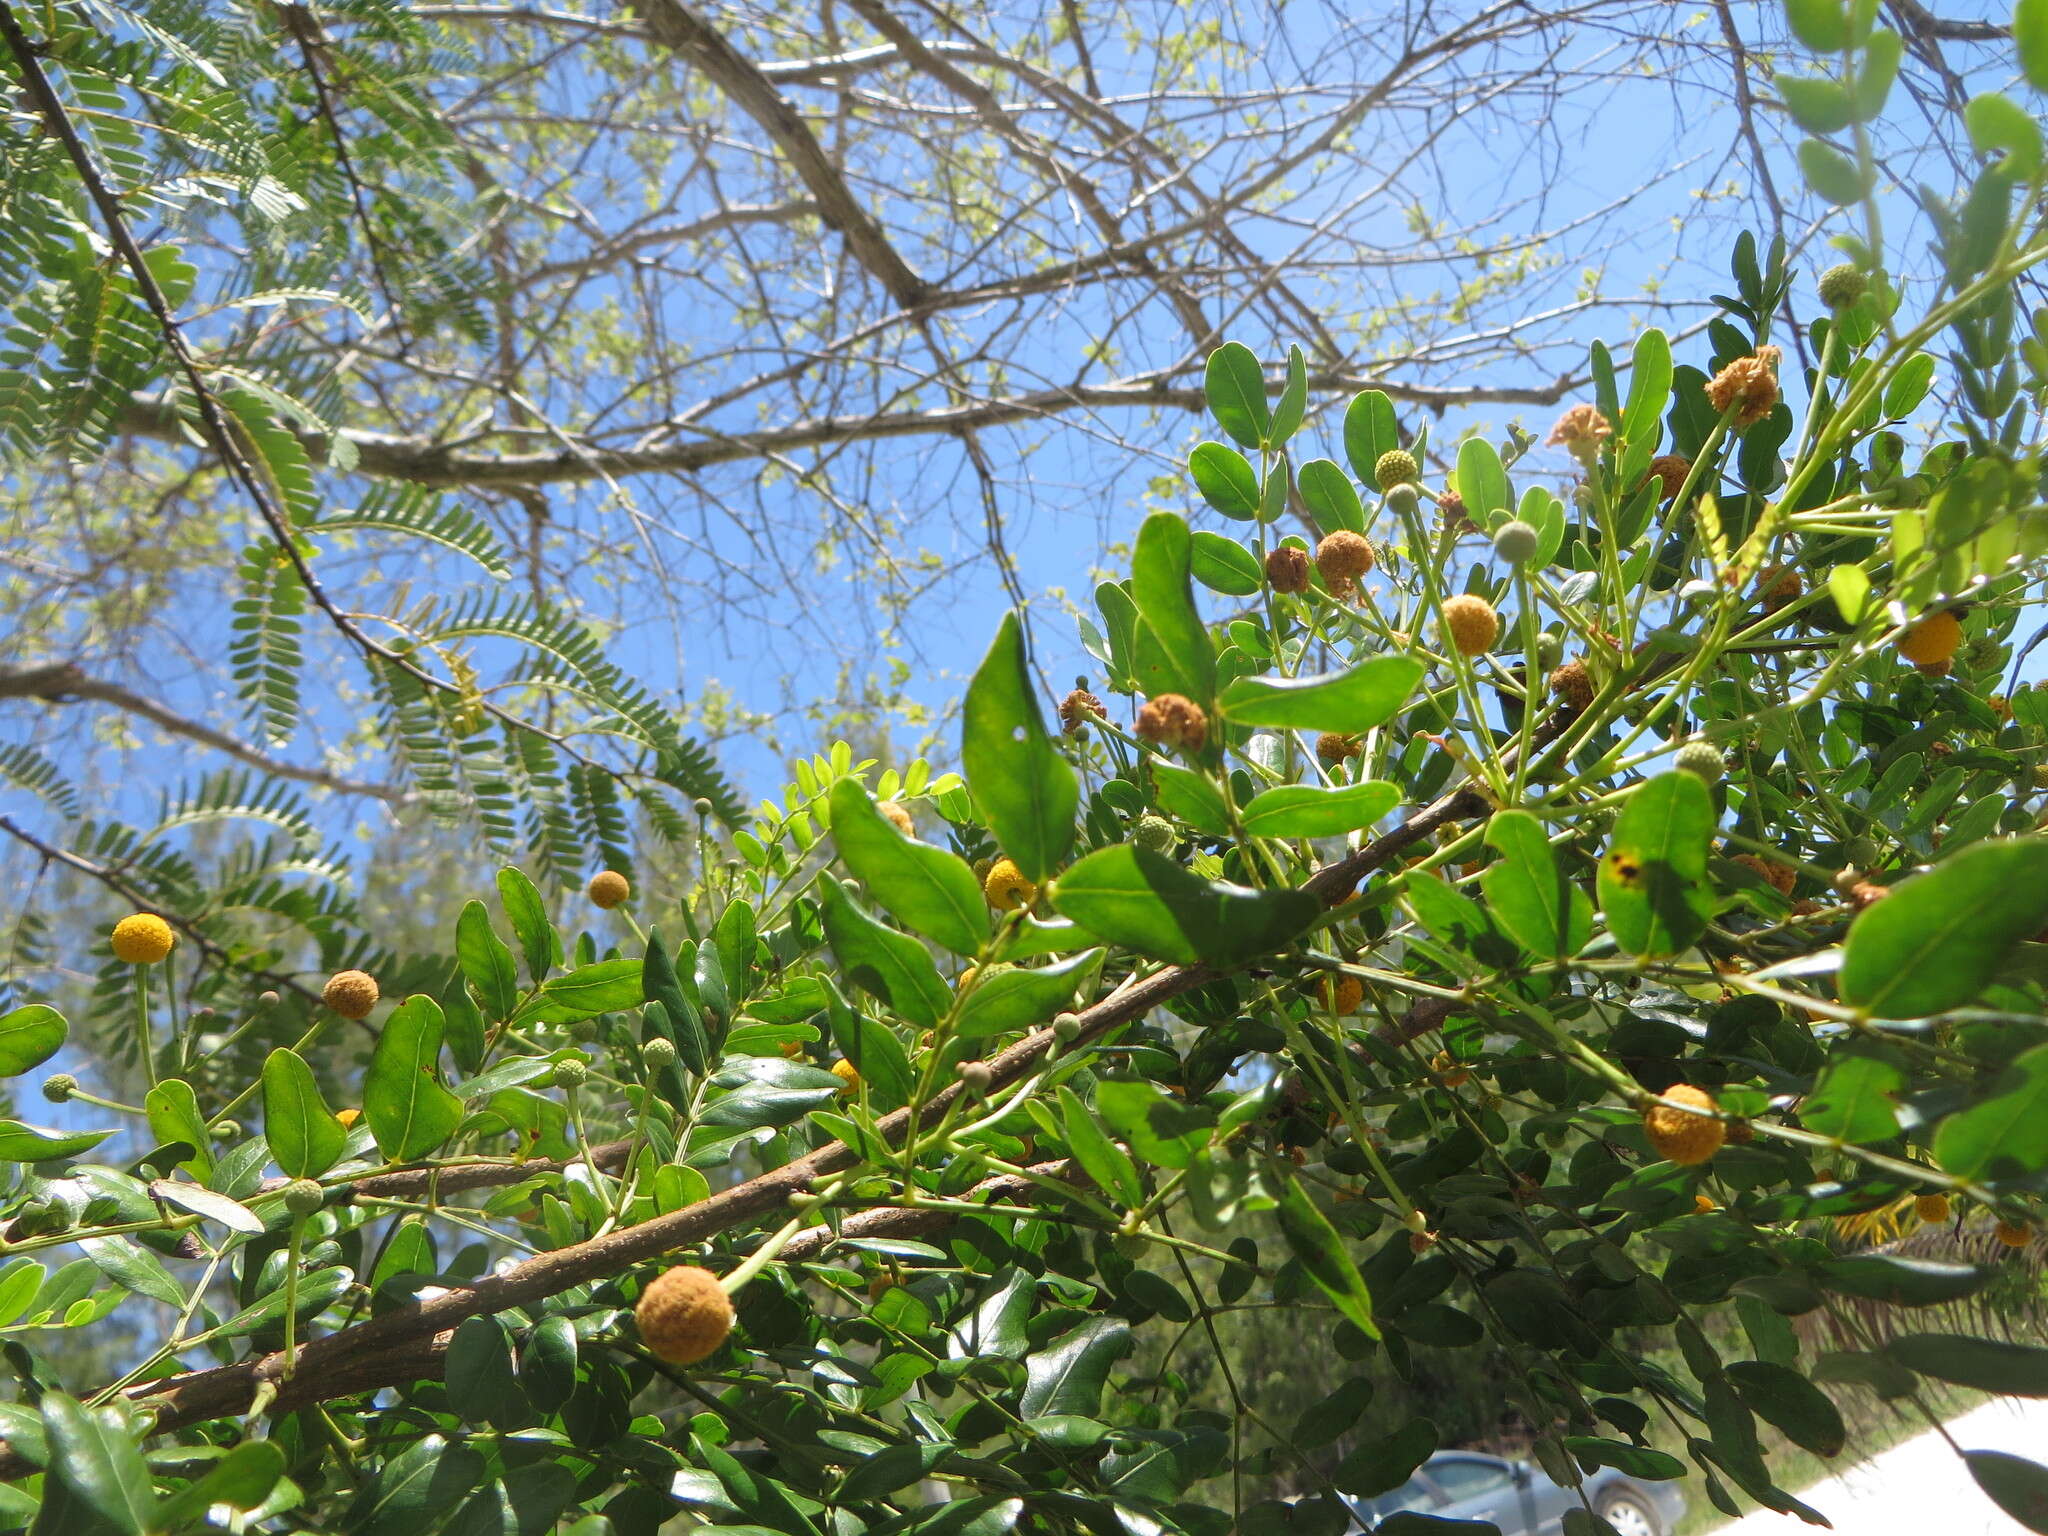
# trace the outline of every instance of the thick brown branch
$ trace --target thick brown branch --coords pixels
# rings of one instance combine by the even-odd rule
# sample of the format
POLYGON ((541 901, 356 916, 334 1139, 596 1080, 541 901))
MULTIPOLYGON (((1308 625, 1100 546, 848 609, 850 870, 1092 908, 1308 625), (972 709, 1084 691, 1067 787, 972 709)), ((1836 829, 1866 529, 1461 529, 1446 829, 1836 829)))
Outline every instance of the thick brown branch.
POLYGON ((0 698, 32 698, 57 705, 90 699, 145 718, 163 729, 215 749, 269 775, 347 794, 372 797, 398 805, 409 797, 397 786, 357 782, 323 770, 279 761, 210 726, 181 715, 118 684, 89 676, 73 663, 54 663, 28 668, 0 669, 0 698))
POLYGON ((683 0, 637 0, 653 40, 687 59, 767 134, 817 202, 820 217, 844 238, 849 251, 882 285, 900 307, 913 308, 927 296, 931 286, 911 270, 875 220, 854 195, 845 178, 796 109, 753 62, 683 0))

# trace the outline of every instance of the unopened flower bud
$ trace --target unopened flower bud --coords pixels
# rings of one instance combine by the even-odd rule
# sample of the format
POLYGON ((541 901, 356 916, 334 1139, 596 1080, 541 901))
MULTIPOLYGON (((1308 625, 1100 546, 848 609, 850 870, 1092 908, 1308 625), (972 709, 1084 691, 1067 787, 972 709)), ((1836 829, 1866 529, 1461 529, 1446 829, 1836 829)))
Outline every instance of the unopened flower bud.
POLYGON ((554 1086, 566 1089, 572 1089, 582 1085, 588 1078, 588 1063, 580 1057, 572 1056, 558 1061, 553 1068, 552 1079, 554 1086))
POLYGON ((959 1079, 968 1093, 978 1096, 986 1093, 993 1080, 992 1068, 984 1061, 975 1060, 963 1063, 958 1068, 959 1079))
POLYGON ((645 1042, 642 1048, 643 1059, 650 1070, 659 1071, 673 1065, 678 1059, 677 1049, 673 1041, 664 1036, 657 1036, 645 1042))
POLYGON ((67 1073, 57 1073, 47 1078, 42 1085, 42 1093, 50 1103, 62 1103, 68 1101, 77 1090, 79 1085, 74 1075, 67 1073))
POLYGON ((324 1195, 321 1186, 311 1179, 301 1178, 292 1180, 284 1190, 283 1200, 287 1210, 294 1216, 303 1217, 312 1215, 322 1207, 324 1195))

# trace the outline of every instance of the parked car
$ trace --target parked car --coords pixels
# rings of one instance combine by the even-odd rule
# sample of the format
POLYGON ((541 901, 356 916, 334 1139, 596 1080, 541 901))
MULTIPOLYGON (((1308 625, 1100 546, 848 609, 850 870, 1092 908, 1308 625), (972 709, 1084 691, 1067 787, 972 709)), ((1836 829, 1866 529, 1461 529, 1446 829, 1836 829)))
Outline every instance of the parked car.
MULTIPOLYGON (((1351 1501, 1359 1532, 1369 1532, 1384 1518, 1399 1511, 1413 1511, 1443 1518, 1490 1522, 1505 1536, 1559 1536, 1565 1511, 1580 1504, 1580 1491, 1559 1486, 1531 1463, 1472 1452, 1450 1451, 1433 1454, 1405 1485, 1375 1499, 1351 1501)), ((1584 1500, 1622 1536, 1670 1536, 1686 1505, 1675 1482, 1639 1482, 1611 1469, 1603 1469, 1585 1478, 1584 1500)))

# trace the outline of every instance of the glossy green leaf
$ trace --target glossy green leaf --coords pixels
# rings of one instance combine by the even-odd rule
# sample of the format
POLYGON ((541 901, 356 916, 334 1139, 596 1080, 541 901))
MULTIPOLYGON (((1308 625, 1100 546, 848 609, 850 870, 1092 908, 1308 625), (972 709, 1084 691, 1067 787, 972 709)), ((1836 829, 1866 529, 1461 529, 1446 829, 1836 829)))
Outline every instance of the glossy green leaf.
POLYGON ((389 1457, 350 1507, 344 1525, 350 1536, 414 1536, 443 1519, 482 1481, 486 1470, 482 1455, 465 1444, 449 1442, 438 1434, 429 1434, 389 1457))
POLYGON ((1457 488, 1471 518, 1481 528, 1487 527, 1489 514, 1511 508, 1511 491, 1507 475, 1496 449, 1482 437, 1475 434, 1460 444, 1457 461, 1457 488))
POLYGON ((1994 1085, 1989 1097, 1942 1120, 1934 1135, 1934 1153, 1941 1166, 1961 1178, 2028 1177, 2048 1166, 2048 1046, 2039 1046, 2016 1057, 1994 1085))
POLYGON ((389 1160, 404 1162, 423 1157, 438 1149, 453 1135, 462 1118, 462 1102, 439 1081, 438 1058, 444 1025, 439 1005, 424 994, 408 997, 386 1022, 365 1075, 363 1113, 378 1147, 389 1160))
POLYGON ((1285 445, 1300 428, 1305 414, 1308 392, 1306 361, 1300 345, 1290 345, 1285 380, 1280 396, 1274 406, 1268 440, 1271 446, 1277 448, 1285 445))
POLYGON ((1344 424, 1344 439, 1346 456, 1358 481, 1369 487, 1374 486, 1377 461, 1384 453, 1401 446, 1397 420, 1391 400, 1383 391, 1367 389, 1355 397, 1347 409, 1344 424))
POLYGON ((1213 836, 1228 836, 1230 825, 1228 808, 1214 780, 1207 773, 1164 762, 1151 765, 1158 805, 1165 814, 1198 832, 1213 836))
POLYGON ((1653 452, 1661 436, 1661 418, 1670 400, 1673 373, 1673 363, 1669 342, 1661 330, 1651 328, 1640 334, 1633 348, 1629 390, 1619 431, 1630 446, 1632 456, 1653 452))
POLYGON ((496 881, 503 909, 520 945, 531 980, 539 983, 561 958, 561 946, 540 894, 529 878, 517 868, 508 866, 498 871, 496 881))
POLYGON ((835 782, 830 797, 833 835, 843 862, 865 885, 879 904, 907 927, 958 954, 974 955, 988 936, 989 910, 978 882, 965 862, 950 851, 904 836, 881 814, 867 790, 854 778, 846 777, 835 782))
POLYGON ((1925 1306, 1960 1300, 1982 1288, 1993 1272, 1980 1266, 1909 1258, 1886 1254, 1859 1254, 1823 1260, 1807 1267, 1815 1280, 1829 1290, 1901 1306, 1925 1306))
POLYGON ((346 1130, 327 1107, 310 1067, 293 1051, 281 1047, 273 1050, 266 1060, 262 1076, 265 1135, 272 1154, 282 1172, 289 1178, 317 1178, 338 1162, 346 1143, 346 1130))
POLYGON ((60 1391, 46 1392, 39 1404, 50 1451, 50 1470, 85 1508, 123 1536, 143 1536, 150 1528, 155 1511, 152 1481, 136 1441, 60 1391))
POLYGON ((266 1221, 238 1201, 204 1186, 160 1178, 149 1185, 151 1194, 165 1203, 197 1215, 243 1235, 258 1235, 266 1231, 266 1221))
POLYGON ((472 1074, 481 1071, 488 1051, 488 1030, 482 1014, 462 978, 453 978, 443 988, 440 999, 444 1015, 444 1041, 460 1071, 472 1074))
POLYGON ((1026 1381, 1017 1410, 1022 1418, 1035 1418, 1051 1414, 1098 1415, 1110 1368, 1130 1351, 1133 1337, 1127 1323, 1112 1317, 1102 1315, 1069 1332, 1026 1361, 1026 1381))
POLYGON ((1140 683, 1148 696, 1177 691, 1207 708, 1215 691, 1214 647, 1198 613, 1191 588, 1192 535, 1183 518, 1164 512, 1149 515, 1141 526, 1132 559, 1131 591, 1141 620, 1140 683), (1157 644, 1147 647, 1142 641, 1146 631, 1157 644))
POLYGON ((184 1489, 164 1499, 156 1508, 152 1529, 161 1532, 176 1532, 199 1527, 216 1504, 245 1512, 259 1509, 271 1496, 286 1468, 285 1453, 270 1440, 246 1440, 228 1450, 206 1473, 184 1489))
POLYGON ((1027 1327, 1036 1298, 1037 1279, 1027 1270, 1010 1264, 988 1277, 972 1310, 957 1326, 947 1331, 946 1353, 952 1359, 998 1358, 1019 1360, 1030 1351, 1027 1327))
POLYGON ((1241 821, 1245 832, 1254 836, 1322 838, 1339 836, 1374 825, 1393 808, 1401 796, 1398 787, 1385 781, 1369 781, 1330 788, 1312 785, 1281 785, 1261 792, 1243 807, 1241 821))
POLYGON ((184 1143, 194 1150, 178 1164, 204 1179, 212 1170, 211 1138, 191 1084, 181 1079, 166 1079, 149 1090, 143 1101, 150 1132, 161 1144, 184 1143))
POLYGON ((1106 1134, 1095 1118, 1070 1088, 1063 1084, 1057 1088, 1061 1127, 1069 1150, 1087 1174, 1099 1187, 1127 1205, 1136 1205, 1143 1200, 1143 1185, 1132 1158, 1106 1134))
POLYGON ((127 1237, 112 1235, 81 1239, 80 1249, 95 1268, 124 1289, 176 1309, 182 1309, 186 1301, 184 1290, 154 1255, 127 1237))
POLYGON ((1250 596, 1259 592, 1264 584, 1263 572, 1257 556, 1242 544, 1226 536, 1205 530, 1195 530, 1192 535, 1190 566, 1192 577, 1212 590, 1229 596, 1250 596))
POLYGON ((871 1108, 885 1113, 907 1104, 914 1090, 915 1073, 904 1046, 887 1025, 860 1012, 843 998, 831 978, 825 978, 831 1035, 841 1055, 855 1067, 866 1084, 871 1108))
POLYGON ((1222 515, 1241 521, 1256 520, 1260 510, 1261 490, 1256 472, 1241 452, 1222 443, 1206 442, 1196 446, 1189 455, 1189 469, 1198 490, 1207 504, 1222 515))
POLYGON ((924 946, 911 936, 886 927, 857 909, 835 880, 825 879, 817 883, 826 938, 847 979, 884 1001, 901 1016, 922 1028, 934 1028, 950 1007, 951 995, 924 946))
MULTIPOLYGON (((2005 1513, 2028 1530, 2048 1536, 2048 1467, 2024 1457, 1999 1451, 1966 1449, 1961 1454, 1979 1488, 2005 1513)), ((2034 82, 2041 88, 2048 89, 2048 59, 2041 62, 2042 80, 2034 82)))
POLYGON ((642 986, 649 1005, 645 1016, 653 1029, 669 1038, 677 1047, 678 1061, 684 1070, 699 1077, 708 1072, 712 1054, 709 1038, 699 1010, 682 987, 669 952, 656 929, 650 931, 641 970, 642 986))
POLYGON ((1970 1003, 1987 987, 2009 954, 2048 923, 2048 839, 1981 841, 1943 861, 1931 871, 1893 886, 1887 898, 1866 908, 1850 926, 1837 987, 1843 1000, 1872 1016, 1895 1019, 1918 1018, 1970 1003))
POLYGON ((1262 369, 1256 355, 1239 343, 1229 342, 1213 350, 1205 368, 1205 395, 1212 414, 1230 437, 1246 448, 1257 449, 1269 439, 1272 426, 1262 369))
POLYGON ((483 903, 471 899, 463 908, 457 921, 457 958, 466 982, 473 988, 486 1015, 493 1021, 509 1020, 518 1003, 518 987, 512 952, 496 934, 483 903))
POLYGON ((559 1313, 542 1318, 527 1334, 518 1359, 518 1385, 528 1400, 543 1413, 554 1412, 570 1399, 576 1384, 579 1347, 573 1320, 559 1313))
POLYGON ((1528 812, 1510 810, 1496 813, 1488 824, 1486 840, 1501 856, 1482 873, 1481 882, 1492 917, 1506 933, 1531 954, 1546 960, 1576 954, 1591 938, 1593 905, 1585 892, 1563 872, 1540 822, 1528 812))
POLYGON ((1331 1477, 1338 1488, 1358 1498, 1375 1498, 1402 1486, 1439 1446, 1439 1431, 1434 1422, 1425 1417, 1413 1416, 1389 1432, 1367 1437, 1338 1464, 1331 1477))
POLYGON ((457 1327, 446 1351, 444 1377, 450 1407, 467 1423, 510 1427, 518 1422, 523 1405, 515 1376, 510 1339, 503 1323, 495 1316, 476 1316, 464 1319, 457 1327))
POLYGON ((0 1162, 35 1162, 71 1157, 94 1147, 111 1135, 113 1131, 67 1132, 40 1128, 16 1120, 0 1120, 0 1162))
POLYGON ((0 1016, 0 1077, 15 1076, 32 1069, 48 1059, 60 1049, 69 1034, 65 1017, 54 1008, 41 1004, 26 1004, 0 1016))
POLYGON ((1166 858, 1128 845, 1117 845, 1086 856, 1058 879, 1053 898, 1054 908, 1102 940, 1126 946, 1151 957, 1185 964, 1200 961, 1225 969, 1279 949, 1323 910, 1317 897, 1297 889, 1261 891, 1203 878, 1166 858))
POLYGON ((1617 943, 1627 952, 1646 958, 1670 955, 1687 947, 1703 932, 1712 910, 1713 894, 1706 878, 1708 851, 1716 820, 1712 800, 1704 781, 1692 774, 1674 770, 1640 784, 1624 804, 1599 868, 1597 881, 1602 909, 1617 943))
POLYGON ((1899 1132, 1895 1098, 1904 1086, 1904 1074, 1893 1060, 1872 1054, 1837 1055, 1820 1076, 1814 1093, 1801 1106, 1801 1119, 1809 1130, 1848 1143, 1873 1143, 1887 1140, 1899 1132))
POLYGON ((1316 459, 1301 465, 1296 474, 1297 488, 1320 533, 1327 534, 1338 531, 1365 532, 1365 517, 1358 490, 1340 465, 1328 459, 1316 459))
POLYGON ((1749 1408, 1793 1442, 1822 1457, 1834 1457, 1846 1444, 1846 1429, 1841 1414, 1830 1399, 1799 1372, 1779 1364, 1757 1361, 1732 1363, 1726 1369, 1729 1378, 1749 1408))
POLYGON ((514 1021, 522 1025, 532 1022, 562 1024, 638 1007, 645 999, 641 961, 623 958, 599 961, 547 979, 514 1014, 514 1021))
POLYGON ((2048 1397, 2048 1347, 1949 1333, 1918 1332, 1899 1335, 1885 1345, 1886 1356, 1924 1376, 2003 1396, 2030 1398, 2048 1397))
POLYGON ((982 979, 970 990, 955 1021, 955 1034, 965 1040, 1037 1027, 1072 1004, 1076 990, 1093 977, 1107 953, 1098 947, 1048 967, 999 971, 982 979))
POLYGON ((1006 615, 990 648, 970 684, 964 703, 961 755, 972 793, 1004 850, 1028 879, 1041 884, 1066 859, 1072 840, 1079 791, 1075 774, 1046 733, 1026 664, 1021 627, 1015 613, 1006 615))
POLYGON ((1684 1464, 1671 1454, 1653 1449, 1595 1437, 1581 1436, 1565 1436, 1563 1445, 1582 1465, 1591 1468, 1612 1467, 1630 1476, 1651 1480, 1669 1480, 1682 1477, 1685 1472, 1684 1464))
POLYGON ((1389 655, 1371 658, 1343 671, 1296 678, 1262 677, 1239 678, 1225 689, 1220 702, 1226 717, 1239 724, 1356 734, 1385 723, 1399 711, 1413 693, 1425 670, 1424 663, 1412 657, 1389 655))
POLYGON ((1096 1084, 1095 1106, 1105 1123, 1131 1147, 1133 1153, 1148 1164, 1178 1169, 1189 1167, 1210 1138, 1217 1122, 1213 1111, 1171 1098, 1148 1081, 1107 1077, 1096 1084))
POLYGON ((1366 1283, 1335 1228, 1291 1177, 1280 1193, 1277 1210, 1280 1225, 1291 1253, 1346 1320, 1373 1339, 1380 1336, 1373 1314, 1373 1300, 1366 1283))
POLYGON ((756 915, 752 904, 741 897, 728 901, 715 926, 712 942, 726 986, 728 1003, 735 1008, 750 995, 753 986, 758 935, 756 915))

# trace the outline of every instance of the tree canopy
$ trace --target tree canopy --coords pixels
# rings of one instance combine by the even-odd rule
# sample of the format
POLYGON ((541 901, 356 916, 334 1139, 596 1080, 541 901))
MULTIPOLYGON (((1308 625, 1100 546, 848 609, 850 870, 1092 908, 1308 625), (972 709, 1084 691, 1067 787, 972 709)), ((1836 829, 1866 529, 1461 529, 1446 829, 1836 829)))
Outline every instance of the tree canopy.
MULTIPOLYGON (((2048 693, 2027 679, 2048 530, 2040 451, 2048 325, 2027 308, 2044 234, 2048 6, 2021 0, 2009 28, 1851 0, 1711 12, 1675 36, 1661 6, 1423 8, 1379 18, 1069 4, 1019 15, 858 1, 812 13, 651 3, 607 17, 477 6, 0 5, 0 251, 11 299, 0 369, 15 659, 1 824, 28 896, 12 915, 0 1071, 57 1107, 0 1121, 1 1512, 37 1536, 240 1530, 635 1536, 679 1522, 741 1533, 1341 1533, 1445 1440, 1419 1383, 1482 1359, 1542 1471, 1582 1494, 1568 1536, 1615 1536, 1592 1475, 1683 1484, 1716 1510, 1816 1517, 1780 1484, 1786 1451, 1843 1455, 1865 1400, 1932 1417, 1940 1387, 2048 1395, 2048 1349, 2020 1338, 2048 1175, 2048 693), (802 645, 830 562, 853 563, 882 647, 952 584, 978 630, 956 720, 922 757, 821 740, 750 810, 712 740, 748 707, 649 680, 644 629, 718 605, 755 646, 802 645), (1724 89, 1733 198, 1689 212, 1672 238, 1722 269, 1678 296, 1646 265, 1624 300, 1558 265, 1583 240, 1615 262, 1630 184, 1578 207, 1560 120, 1588 90, 1606 125, 1661 66, 1661 91, 1724 89), (1050 686, 1051 626, 1006 533, 1055 454, 1120 459, 1151 509, 1101 509, 1104 571, 1075 615, 1086 677, 1050 686), (1243 1349, 1247 1316, 1308 1318, 1331 1389, 1304 1412, 1243 1349), (78 719, 145 722, 205 771, 109 780, 78 719), (341 836, 352 813, 425 840, 392 899, 360 900, 341 836), (965 505, 1009 604, 907 543, 965 505), (1469 119, 1525 124, 1497 196, 1475 201, 1469 119), (1540 404, 1549 436, 1463 414, 1540 404), (456 884, 446 923, 402 908, 456 884), (1418 301, 1409 266, 1457 281, 1418 301)), ((2048 1465, 1961 1447, 1987 1498, 2047 1533, 2048 1465)), ((1413 1510, 1379 1521, 1388 1536, 1487 1536, 1413 1510)))

